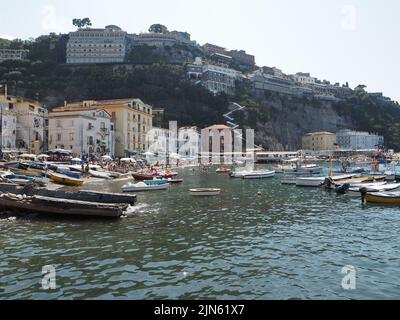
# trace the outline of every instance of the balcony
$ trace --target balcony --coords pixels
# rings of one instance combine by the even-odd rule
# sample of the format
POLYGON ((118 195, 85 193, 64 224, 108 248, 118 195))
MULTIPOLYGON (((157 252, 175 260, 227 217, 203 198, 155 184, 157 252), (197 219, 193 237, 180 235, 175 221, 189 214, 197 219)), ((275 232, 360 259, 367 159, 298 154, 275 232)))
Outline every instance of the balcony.
POLYGON ((110 133, 108 128, 100 128, 100 134, 105 135, 109 135, 109 133, 110 133))

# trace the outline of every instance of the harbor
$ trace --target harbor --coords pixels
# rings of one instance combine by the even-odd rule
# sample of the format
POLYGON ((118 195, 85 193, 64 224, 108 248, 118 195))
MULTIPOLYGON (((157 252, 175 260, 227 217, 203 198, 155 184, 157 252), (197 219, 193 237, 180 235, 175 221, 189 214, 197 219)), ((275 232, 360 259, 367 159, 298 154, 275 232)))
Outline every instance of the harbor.
MULTIPOLYGON (((281 185, 279 177, 257 180, 233 179, 226 175, 217 174, 214 169, 207 171, 187 168, 178 170, 184 182, 170 186, 168 190, 138 193, 136 205, 130 217, 113 221, 72 218, 45 217, 32 215, 22 218, 0 220, 2 251, 1 297, 5 299, 12 298, 54 299, 60 297, 71 299, 198 299, 206 297, 212 299, 304 299, 321 297, 335 299, 366 299, 379 297, 396 298, 398 291, 395 275, 399 268, 398 227, 400 220, 397 206, 362 204, 360 199, 323 191, 319 188, 304 188, 281 185), (45 292, 39 289, 40 270, 36 267, 50 263, 58 266, 58 284, 63 290, 45 292), (343 291, 340 286, 342 266, 348 264, 357 266, 360 273, 357 292, 343 291), (193 197, 188 190, 199 186, 221 188, 220 195, 209 197, 193 197)), ((119 192, 126 180, 105 183, 100 181, 83 187, 106 192, 119 192)))
MULTIPOLYGON (((394 276, 399 254, 397 243, 399 223, 398 205, 362 202, 360 196, 353 196, 318 187, 302 187, 281 184, 282 174, 256 179, 231 178, 228 173, 215 172, 222 166, 192 167, 174 168, 182 182, 168 185, 168 189, 153 191, 121 194, 122 187, 129 182, 138 183, 132 178, 109 179, 90 178, 82 186, 55 188, 60 191, 42 191, 44 196, 53 196, 63 190, 72 190, 75 195, 81 190, 128 196, 135 195, 134 203, 120 219, 94 219, 89 217, 31 214, 15 217, 11 214, 0 220, 1 238, 2 274, 0 286, 5 290, 0 294, 3 299, 53 299, 61 296, 67 299, 199 299, 206 297, 213 299, 309 299, 313 298, 344 299, 395 298, 397 293, 394 276), (50 264, 59 267, 57 282, 63 290, 43 292, 33 284, 39 281, 40 273, 34 266, 50 264), (341 277, 340 270, 346 264, 357 265, 360 271, 358 282, 360 290, 345 293, 339 285, 341 277), (190 190, 199 188, 220 189, 217 194, 197 197, 191 194, 190 190), (317 282, 314 276, 315 272, 319 274, 317 282)), ((257 172, 270 172, 273 165, 256 165, 257 172)), ((321 165, 329 173, 329 161, 321 165)), ((337 163, 332 171, 341 169, 337 163)), ((383 180, 382 185, 390 183, 383 180)))

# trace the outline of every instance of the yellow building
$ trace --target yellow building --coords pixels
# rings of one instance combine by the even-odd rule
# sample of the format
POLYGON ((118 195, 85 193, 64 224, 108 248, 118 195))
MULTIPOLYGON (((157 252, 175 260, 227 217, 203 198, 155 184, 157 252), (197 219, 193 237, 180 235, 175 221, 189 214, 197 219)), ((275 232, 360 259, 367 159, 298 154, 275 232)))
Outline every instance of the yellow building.
POLYGON ((71 111, 85 108, 106 110, 111 116, 111 120, 114 125, 115 139, 115 157, 126 157, 131 155, 134 153, 141 153, 147 151, 149 146, 149 142, 146 138, 147 134, 151 129, 153 120, 152 110, 152 106, 146 104, 139 99, 128 98, 126 99, 100 100, 91 100, 83 101, 78 103, 66 104, 62 107, 53 109, 53 112, 62 111, 71 111))
POLYGON ((335 150, 336 137, 336 133, 326 132, 315 132, 311 133, 308 133, 303 136, 302 141, 302 146, 303 150, 316 151, 324 151, 335 150))
POLYGON ((47 109, 37 101, 30 99, 8 95, 0 95, 0 105, 6 105, 7 109, 15 115, 16 119, 16 148, 22 152, 26 152, 36 154, 40 154, 47 150, 48 113, 47 109))

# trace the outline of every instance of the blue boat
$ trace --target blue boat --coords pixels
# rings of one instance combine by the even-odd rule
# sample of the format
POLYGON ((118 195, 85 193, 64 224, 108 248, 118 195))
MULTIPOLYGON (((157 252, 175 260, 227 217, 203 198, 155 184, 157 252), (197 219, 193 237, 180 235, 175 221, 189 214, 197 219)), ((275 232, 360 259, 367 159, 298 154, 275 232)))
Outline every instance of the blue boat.
POLYGON ((157 179, 153 180, 148 180, 142 181, 147 185, 162 185, 167 184, 169 183, 167 179, 157 179))

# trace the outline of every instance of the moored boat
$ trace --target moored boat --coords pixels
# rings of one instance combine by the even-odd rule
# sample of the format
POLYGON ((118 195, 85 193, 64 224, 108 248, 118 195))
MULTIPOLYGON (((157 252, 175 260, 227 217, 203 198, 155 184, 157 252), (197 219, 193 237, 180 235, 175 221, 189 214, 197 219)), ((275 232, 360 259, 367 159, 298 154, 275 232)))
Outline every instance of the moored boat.
POLYGON ((191 195, 196 196, 212 196, 220 194, 221 190, 222 189, 214 188, 199 188, 195 189, 191 189, 189 190, 191 195))
POLYGON ((232 171, 230 169, 225 167, 221 167, 221 168, 216 169, 216 173, 228 173, 232 171))
POLYGON ((400 192, 379 192, 377 193, 367 193, 365 196, 365 200, 368 202, 372 203, 393 204, 400 204, 400 192))
POLYGON ((259 179, 270 178, 275 176, 275 171, 254 171, 252 172, 248 172, 243 174, 242 178, 245 179, 259 179))
POLYGON ((90 168, 89 173, 92 177, 103 179, 112 179, 112 177, 106 172, 99 171, 95 170, 91 170, 90 168))
POLYGON ((400 183, 393 183, 393 184, 373 185, 367 185, 359 187, 350 187, 346 192, 346 194, 348 194, 352 196, 360 196, 361 194, 361 190, 368 193, 385 192, 392 191, 397 189, 400 187, 400 183))
POLYGON ((136 180, 141 181, 148 180, 152 180, 156 177, 152 174, 148 173, 132 173, 132 177, 136 180))
MULTIPOLYGON (((325 181, 326 177, 322 176, 318 176, 320 177, 298 177, 296 180, 296 186, 316 187, 319 187, 325 181)), ((333 176, 331 177, 334 182, 349 179, 355 176, 354 174, 351 174, 347 175, 343 175, 333 176)))
POLYGON ((84 181, 82 179, 78 179, 65 175, 54 173, 52 173, 51 176, 51 180, 57 183, 69 186, 82 186, 84 181))

